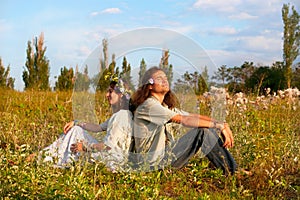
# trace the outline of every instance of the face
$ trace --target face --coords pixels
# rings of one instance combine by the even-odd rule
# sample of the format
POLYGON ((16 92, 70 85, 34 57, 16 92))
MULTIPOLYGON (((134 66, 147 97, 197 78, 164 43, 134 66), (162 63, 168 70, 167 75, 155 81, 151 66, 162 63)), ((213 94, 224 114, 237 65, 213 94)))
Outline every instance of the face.
POLYGON ((106 94, 106 97, 110 105, 115 105, 119 103, 121 99, 121 97, 122 95, 115 92, 115 90, 113 88, 109 87, 106 94))
POLYGON ((159 71, 155 72, 152 76, 152 77, 154 84, 153 83, 151 90, 152 88, 152 92, 163 93, 167 93, 169 90, 169 85, 168 78, 164 72, 162 71, 159 71))

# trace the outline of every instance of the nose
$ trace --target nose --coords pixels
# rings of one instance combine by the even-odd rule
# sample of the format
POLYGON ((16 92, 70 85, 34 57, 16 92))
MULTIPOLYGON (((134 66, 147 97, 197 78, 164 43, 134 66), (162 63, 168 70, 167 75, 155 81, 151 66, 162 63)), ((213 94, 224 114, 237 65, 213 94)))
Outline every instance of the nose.
POLYGON ((167 76, 166 78, 161 79, 161 84, 169 84, 167 76))

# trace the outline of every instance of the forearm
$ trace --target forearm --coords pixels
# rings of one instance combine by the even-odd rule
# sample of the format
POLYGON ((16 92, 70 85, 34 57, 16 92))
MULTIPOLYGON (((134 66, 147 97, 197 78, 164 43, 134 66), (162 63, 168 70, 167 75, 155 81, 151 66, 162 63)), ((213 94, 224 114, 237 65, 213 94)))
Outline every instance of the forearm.
POLYGON ((75 122, 75 125, 79 126, 85 130, 93 132, 99 132, 103 131, 100 125, 99 124, 95 124, 82 122, 75 122))
POLYGON ((195 114, 191 114, 186 116, 184 115, 178 115, 174 116, 171 120, 174 122, 181 123, 186 126, 192 127, 211 128, 216 128, 220 130, 224 138, 224 142, 223 146, 226 147, 232 147, 234 142, 232 132, 228 124, 223 122, 219 122, 209 117, 195 114))
POLYGON ((221 123, 209 117, 201 115, 195 114, 191 114, 187 115, 183 115, 175 116, 176 117, 172 118, 172 121, 183 124, 185 126, 192 127, 211 128, 217 128, 222 130, 224 127, 224 123, 221 123))
POLYGON ((197 118, 198 116, 199 120, 199 126, 197 127, 204 127, 200 125, 203 124, 208 126, 203 126, 209 128, 217 128, 221 130, 224 128, 224 122, 221 122, 207 116, 196 114, 192 114, 197 118))
POLYGON ((188 116, 185 118, 184 116, 183 122, 184 120, 187 125, 192 125, 192 127, 212 128, 215 128, 220 130, 224 138, 224 141, 223 146, 226 147, 232 147, 234 143, 232 132, 228 124, 223 122, 219 122, 211 118, 204 116, 199 115, 197 116, 188 116))

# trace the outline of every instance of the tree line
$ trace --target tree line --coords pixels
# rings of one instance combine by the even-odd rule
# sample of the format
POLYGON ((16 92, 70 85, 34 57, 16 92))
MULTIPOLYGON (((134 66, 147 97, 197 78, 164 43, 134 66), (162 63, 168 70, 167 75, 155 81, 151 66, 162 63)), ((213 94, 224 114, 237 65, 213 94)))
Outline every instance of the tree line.
MULTIPOLYGON (((226 87, 230 92, 263 93, 264 88, 269 88, 274 91, 287 88, 294 87, 300 88, 300 63, 293 64, 299 55, 300 37, 300 27, 299 23, 300 19, 299 15, 294 7, 288 4, 284 4, 282 8, 283 32, 283 61, 276 61, 270 66, 260 66, 246 60, 240 67, 236 66, 230 67, 223 65, 219 67, 210 80, 208 74, 206 65, 201 75, 199 72, 185 72, 174 84, 174 90, 178 91, 188 89, 187 87, 192 88, 196 94, 201 94, 206 91, 210 85, 221 85, 226 87)), ((91 87, 101 91, 106 90, 110 81, 120 77, 132 87, 133 87, 130 74, 132 67, 124 55, 122 65, 122 67, 116 66, 115 55, 113 54, 109 63, 108 54, 108 41, 104 38, 102 42, 103 48, 103 58, 100 59, 100 73, 92 77, 88 77, 88 66, 85 66, 83 72, 79 72, 77 65, 75 69, 72 68, 62 67, 54 87, 54 91, 62 91, 75 89, 78 90, 87 90, 91 87)), ((44 36, 42 32, 39 37, 35 37, 32 41, 27 41, 26 60, 22 77, 25 84, 25 90, 31 89, 36 90, 51 90, 49 82, 49 74, 50 68, 49 61, 45 55, 46 49, 44 46, 44 36)), ((14 83, 15 79, 9 76, 10 66, 4 67, 0 57, 0 88, 5 88, 14 89, 14 83)), ((173 65, 169 63, 169 50, 163 50, 159 66, 165 70, 168 75, 169 82, 173 85, 173 65)), ((147 64, 142 57, 140 64, 139 81, 146 70, 147 64)))
POLYGON ((284 4, 282 8, 282 18, 284 26, 283 29, 283 61, 277 61, 272 64, 272 66, 259 66, 255 65, 251 62, 245 62, 239 67, 235 66, 230 68, 225 65, 220 66, 212 78, 219 81, 228 88, 229 91, 234 92, 240 92, 261 94, 264 93, 264 89, 269 88, 274 92, 284 89, 294 87, 300 88, 300 62, 295 64, 293 68, 293 64, 299 55, 300 37, 300 24, 299 26, 300 17, 294 7, 288 4, 284 4))
POLYGON ((264 94, 265 89, 269 88, 272 92, 276 92, 290 87, 295 87, 300 88, 300 63, 297 63, 298 67, 293 68, 290 75, 291 77, 290 83, 288 85, 288 80, 286 77, 286 68, 283 62, 278 61, 269 66, 262 66, 256 65, 252 62, 245 62, 239 67, 235 66, 230 68, 225 65, 219 67, 212 77, 213 80, 217 80, 219 82, 213 82, 210 84, 225 86, 229 92, 235 93, 239 92, 248 93, 253 93, 259 95, 264 94))

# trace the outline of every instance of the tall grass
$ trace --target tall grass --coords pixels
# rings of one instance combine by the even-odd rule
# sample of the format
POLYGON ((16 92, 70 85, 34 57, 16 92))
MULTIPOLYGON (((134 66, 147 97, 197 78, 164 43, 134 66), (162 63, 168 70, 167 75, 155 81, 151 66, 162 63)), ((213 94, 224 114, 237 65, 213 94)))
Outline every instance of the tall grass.
MULTIPOLYGON (((274 104, 269 104, 267 110, 258 105, 247 105, 247 109, 241 109, 236 106, 229 107, 227 120, 231 125, 235 139, 235 146, 230 150, 234 156, 240 168, 249 170, 254 174, 250 176, 242 173, 232 176, 226 177, 222 175, 221 171, 210 168, 207 160, 195 157, 188 165, 181 169, 167 168, 159 171, 135 173, 111 173, 100 163, 91 164, 78 162, 68 169, 61 169, 35 162, 25 162, 27 156, 31 153, 39 150, 54 141, 62 131, 63 126, 73 118, 71 97, 72 93, 0 91, 0 145, 0 196, 4 199, 151 199, 299 199, 300 189, 300 146, 300 106, 298 100, 295 107, 291 107, 288 101, 282 100, 274 104)), ((100 93, 96 103, 96 112, 102 122, 109 114, 109 108, 104 98, 100 98, 100 93)), ((208 110, 204 104, 199 107, 208 110)))

